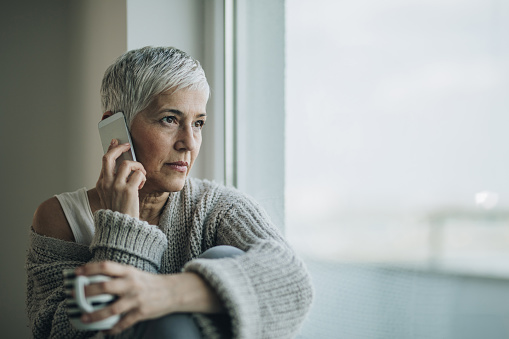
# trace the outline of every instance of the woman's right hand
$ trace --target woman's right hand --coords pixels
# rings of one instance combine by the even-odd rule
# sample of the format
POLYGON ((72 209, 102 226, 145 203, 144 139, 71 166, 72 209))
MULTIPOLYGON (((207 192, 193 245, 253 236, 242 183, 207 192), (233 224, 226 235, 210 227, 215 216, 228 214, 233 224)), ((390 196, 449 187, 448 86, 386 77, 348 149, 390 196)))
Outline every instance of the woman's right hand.
POLYGON ((139 219, 139 191, 146 182, 146 171, 141 163, 133 161, 123 161, 115 172, 116 160, 121 154, 128 151, 131 147, 128 143, 119 145, 117 140, 113 139, 106 154, 102 157, 102 167, 99 179, 96 184, 96 189, 100 198, 101 208, 108 209, 129 215, 139 219))

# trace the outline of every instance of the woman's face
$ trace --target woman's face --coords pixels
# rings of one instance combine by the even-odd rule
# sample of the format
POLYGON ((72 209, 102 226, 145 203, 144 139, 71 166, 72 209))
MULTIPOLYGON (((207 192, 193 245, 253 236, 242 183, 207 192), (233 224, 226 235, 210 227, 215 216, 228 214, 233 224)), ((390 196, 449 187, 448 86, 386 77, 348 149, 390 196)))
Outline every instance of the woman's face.
POLYGON ((149 192, 174 192, 182 189, 186 178, 199 152, 202 140, 202 128, 206 119, 206 105, 208 98, 207 92, 184 89, 174 92, 170 90, 162 93, 156 97, 147 108, 136 115, 131 126, 131 136, 137 161, 142 163, 147 173, 147 180, 143 190, 149 192))

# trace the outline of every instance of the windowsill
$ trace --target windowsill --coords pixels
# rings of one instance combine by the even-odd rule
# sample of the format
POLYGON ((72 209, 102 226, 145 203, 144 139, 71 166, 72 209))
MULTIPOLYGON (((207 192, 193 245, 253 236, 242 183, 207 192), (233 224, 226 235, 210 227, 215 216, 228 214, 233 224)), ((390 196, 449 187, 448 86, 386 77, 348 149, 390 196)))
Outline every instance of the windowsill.
POLYGON ((497 261, 490 261, 479 258, 470 260, 443 260, 437 263, 433 263, 425 261, 406 262, 400 261, 356 261, 328 260, 318 257, 300 253, 305 262, 320 263, 333 266, 336 265, 346 267, 371 268, 413 272, 421 274, 454 276, 474 278, 491 279, 498 279, 509 280, 509 255, 497 257, 497 261))

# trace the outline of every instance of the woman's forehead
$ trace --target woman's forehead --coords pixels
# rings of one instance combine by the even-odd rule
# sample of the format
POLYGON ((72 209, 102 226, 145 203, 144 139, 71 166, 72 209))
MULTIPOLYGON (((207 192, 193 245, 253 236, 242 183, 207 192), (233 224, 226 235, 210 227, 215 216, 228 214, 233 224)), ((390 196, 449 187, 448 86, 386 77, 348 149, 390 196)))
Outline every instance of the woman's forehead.
POLYGON ((205 91, 185 89, 175 90, 170 89, 157 95, 152 101, 148 108, 151 110, 157 110, 163 108, 176 108, 185 113, 205 113, 208 99, 208 95, 205 91))

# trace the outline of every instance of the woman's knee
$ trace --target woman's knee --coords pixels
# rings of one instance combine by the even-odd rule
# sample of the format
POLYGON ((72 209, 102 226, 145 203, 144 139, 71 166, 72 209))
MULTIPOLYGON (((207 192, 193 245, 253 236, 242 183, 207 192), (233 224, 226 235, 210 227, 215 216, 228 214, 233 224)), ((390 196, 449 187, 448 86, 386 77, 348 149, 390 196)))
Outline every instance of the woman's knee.
POLYGON ((220 245, 211 248, 202 253, 198 258, 215 259, 234 257, 245 253, 244 251, 232 246, 226 245, 220 245))

